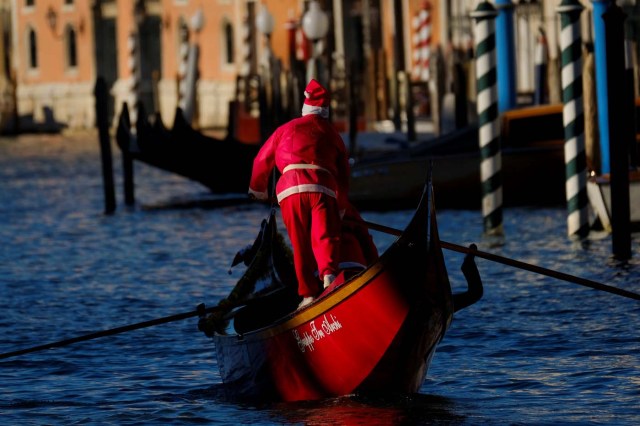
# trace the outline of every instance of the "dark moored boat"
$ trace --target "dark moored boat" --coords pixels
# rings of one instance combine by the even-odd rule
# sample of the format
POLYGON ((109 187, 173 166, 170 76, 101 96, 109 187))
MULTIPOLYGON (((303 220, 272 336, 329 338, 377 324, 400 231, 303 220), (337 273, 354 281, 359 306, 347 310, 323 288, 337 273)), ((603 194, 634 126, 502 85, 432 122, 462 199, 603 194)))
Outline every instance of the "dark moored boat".
MULTIPOLYGON (((410 208, 418 202, 422 189, 423 177, 429 163, 433 163, 433 184, 438 189, 437 208, 453 208, 476 209, 481 208, 482 188, 480 177, 480 151, 478 147, 478 125, 471 125, 436 138, 417 143, 407 149, 378 156, 366 156, 353 164, 350 185, 350 199, 361 209, 382 210, 387 209, 410 208)), ((502 181, 504 206, 543 206, 562 205, 565 200, 564 189, 565 185, 564 142, 561 105, 548 105, 517 109, 504 113, 502 119, 502 181)))
POLYGON ((300 310, 295 310, 298 303, 290 259, 278 241, 274 213, 263 224, 263 229, 253 248, 247 270, 238 283, 262 281, 266 284, 261 294, 249 296, 244 307, 216 317, 227 321, 216 325, 215 315, 202 316, 198 326, 214 341, 221 378, 230 396, 290 401, 315 399, 359 393, 391 394, 416 392, 422 384, 436 348, 449 326, 454 312, 479 300, 482 294, 482 285, 472 257, 468 256, 462 267, 469 284, 469 291, 453 296, 438 235, 432 189, 429 183, 411 222, 394 243, 367 269, 345 280, 342 273, 317 301, 300 310))
POLYGON ((217 139, 206 135, 194 129, 185 121, 181 110, 177 107, 173 128, 167 129, 162 122, 160 115, 156 114, 151 124, 147 119, 143 109, 139 110, 135 134, 131 133, 130 117, 125 103, 119 118, 116 140, 121 152, 130 154, 133 159, 166 171, 177 174, 200 183, 209 189, 213 194, 246 193, 249 183, 253 160, 260 147, 257 143, 243 143, 231 138, 217 139))
MULTIPOLYGON (((473 124, 467 128, 449 133, 437 138, 418 143, 403 151, 381 155, 366 152, 353 164, 350 182, 350 198, 360 209, 375 210, 411 208, 418 203, 422 191, 425 172, 430 161, 434 164, 433 181, 439 192, 437 208, 461 208, 476 209, 481 207, 480 158, 477 127, 473 124)), ((253 160, 260 147, 260 142, 244 143, 228 135, 224 140, 210 137, 192 128, 184 119, 180 108, 176 109, 173 128, 167 130, 158 114, 149 123, 143 110, 139 112, 135 135, 131 131, 126 103, 120 116, 116 140, 122 152, 130 154, 133 159, 201 183, 214 194, 245 193, 249 183, 253 160)), ((561 106, 554 105, 509 111, 503 114, 503 145, 502 150, 503 202, 505 206, 520 205, 555 205, 564 203, 564 182, 565 178, 561 106)))

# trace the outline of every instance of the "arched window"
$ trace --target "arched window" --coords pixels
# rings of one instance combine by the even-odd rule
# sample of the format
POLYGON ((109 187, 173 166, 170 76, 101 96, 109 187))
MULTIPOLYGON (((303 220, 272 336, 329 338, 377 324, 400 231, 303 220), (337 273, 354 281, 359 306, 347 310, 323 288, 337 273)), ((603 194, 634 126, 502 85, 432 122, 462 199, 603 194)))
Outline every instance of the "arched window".
POLYGON ((38 68, 37 51, 37 39, 35 31, 31 28, 28 33, 28 47, 27 45, 28 50, 29 66, 32 70, 38 68))
POLYGON ((235 54, 234 43, 234 32, 232 23, 225 19, 223 26, 223 31, 224 49, 224 60, 225 64, 233 64, 235 61, 234 52, 235 54))
POLYGON ((77 53, 77 44, 76 33, 72 26, 69 25, 66 27, 65 36, 66 56, 67 68, 73 68, 77 67, 78 62, 77 53))

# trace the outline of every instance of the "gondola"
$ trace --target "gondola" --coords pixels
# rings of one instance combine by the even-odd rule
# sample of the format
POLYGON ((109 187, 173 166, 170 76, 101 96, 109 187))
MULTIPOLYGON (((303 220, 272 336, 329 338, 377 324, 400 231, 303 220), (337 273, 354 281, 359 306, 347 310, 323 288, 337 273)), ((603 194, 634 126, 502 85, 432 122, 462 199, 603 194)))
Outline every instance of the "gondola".
POLYGON ((173 127, 169 130, 165 127, 159 114, 149 121, 142 105, 138 107, 138 119, 135 124, 135 132, 132 132, 128 108, 125 102, 119 117, 116 135, 117 144, 121 151, 129 155, 133 159, 160 169, 177 174, 200 183, 206 187, 214 194, 246 193, 249 183, 253 161, 260 147, 259 143, 244 143, 231 138, 219 139, 204 134, 196 130, 186 121, 180 108, 176 108, 173 127))
MULTIPOLYGON (((407 149, 380 153, 363 151, 355 153, 350 178, 350 199, 361 210, 411 209, 419 202, 424 182, 424 175, 430 162, 434 163, 433 181, 439 192, 437 208, 454 208, 475 209, 481 207, 480 156, 477 125, 470 126, 431 139, 413 143, 407 149)), ((181 110, 177 107, 172 129, 165 128, 159 113, 150 120, 139 104, 138 120, 132 133, 127 107, 125 103, 119 118, 116 140, 121 151, 130 155, 133 159, 201 183, 214 194, 245 194, 249 183, 253 160, 260 147, 260 142, 248 143, 241 142, 229 134, 223 139, 212 138, 195 129, 185 121, 181 110)), ((564 181, 565 177, 561 111, 559 106, 530 108, 504 113, 504 132, 509 135, 502 143, 504 206, 533 205, 558 205, 564 202, 564 181)), ((359 137, 365 140, 368 135, 364 134, 359 137)))
POLYGON ((409 225, 375 263, 352 276, 343 271, 315 302, 301 309, 296 309, 300 299, 297 295, 291 256, 276 227, 275 210, 263 221, 262 230, 252 247, 239 252, 233 263, 244 261, 248 266, 245 273, 224 303, 237 307, 240 300, 246 301, 245 306, 225 312, 200 316, 199 328, 213 340, 220 374, 227 394, 232 398, 286 401, 312 400, 354 394, 408 394, 417 392, 422 384, 437 346, 450 325, 454 312, 476 302, 482 296, 482 284, 472 256, 468 255, 461 267, 468 281, 468 291, 456 295, 452 294, 438 233, 431 181, 425 185, 422 198, 409 225))
MULTIPOLYGON (((406 148, 376 156, 370 155, 357 159, 351 169, 350 196, 352 202, 362 210, 383 210, 414 207, 420 198, 423 184, 423 177, 429 163, 434 163, 433 178, 434 187, 438 188, 437 209, 479 209, 482 205, 482 188, 480 173, 482 161, 478 141, 478 124, 471 124, 466 127, 449 132, 433 139, 414 143, 406 148)), ((503 193, 503 204, 508 207, 521 206, 558 206, 565 202, 564 184, 565 180, 564 141, 562 118, 562 105, 547 105, 510 110, 501 115, 501 170, 503 193)))

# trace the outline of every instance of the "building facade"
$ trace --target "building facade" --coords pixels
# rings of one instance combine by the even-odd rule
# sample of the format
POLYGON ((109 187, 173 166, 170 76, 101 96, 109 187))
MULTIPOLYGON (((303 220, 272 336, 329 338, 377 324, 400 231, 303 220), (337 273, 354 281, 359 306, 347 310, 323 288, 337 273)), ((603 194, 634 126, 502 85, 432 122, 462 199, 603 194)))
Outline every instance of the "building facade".
MULTIPOLYGON (((277 59, 282 70, 290 69, 293 61, 308 61, 313 46, 301 30, 302 19, 311 2, 307 0, 135 0, 11 0, 10 5, 10 80, 16 84, 15 102, 22 129, 89 128, 95 125, 94 88, 97 77, 105 78, 112 98, 111 115, 116 116, 123 102, 142 101, 147 112, 159 112, 169 124, 180 100, 180 83, 184 77, 184 43, 198 46, 196 112, 196 125, 200 127, 224 127, 228 119, 229 101, 235 97, 237 76, 243 73, 260 74, 263 57, 270 52, 277 59), (268 35, 260 32, 255 23, 264 6, 273 18, 273 27, 268 35), (138 90, 137 95, 131 95, 134 87, 138 90)), ((387 95, 386 81, 396 67, 393 53, 396 21, 392 18, 397 10, 401 10, 403 22, 408 22, 424 2, 416 0, 319 0, 320 8, 329 16, 329 30, 321 42, 324 46, 321 56, 327 68, 345 76, 357 62, 358 73, 369 76, 361 82, 376 99, 387 95)), ((438 4, 433 6, 434 43, 438 43, 438 4)), ((403 25, 400 31, 407 41, 411 38, 411 25, 403 25)), ((410 66, 411 44, 406 43, 406 66, 410 66)), ((386 111, 371 112, 372 116, 386 115, 386 111)))
MULTIPOLYGON (((425 86, 436 78, 427 62, 438 55, 445 60, 450 60, 452 51, 464 52, 468 60, 473 50, 472 20, 468 15, 478 4, 472 0, 74 0, 4 0, 0 4, 5 65, 0 80, 5 110, 12 101, 22 130, 95 127, 94 87, 98 76, 105 79, 111 95, 110 115, 114 119, 124 103, 142 102, 148 113, 158 112, 166 124, 171 125, 177 107, 184 101, 185 87, 193 85, 194 114, 191 122, 198 128, 225 128, 228 122, 230 101, 238 97, 238 77, 270 74, 271 81, 281 89, 286 102, 295 101, 293 92, 284 90, 291 84, 290 74, 298 67, 307 69, 313 58, 324 67, 325 75, 335 94, 336 119, 346 116, 346 108, 354 98, 365 126, 376 121, 395 118, 401 108, 401 90, 425 86), (315 1, 328 19, 328 31, 317 40, 309 40, 303 28, 304 16, 315 1), (189 68, 189 56, 196 46, 195 67, 189 68), (188 70, 194 68, 196 78, 188 82, 188 70), (264 10, 270 18, 265 26, 264 10), (347 87, 357 87, 355 91, 347 92, 347 87)), ((545 31, 551 64, 557 57, 558 16, 551 1, 523 0, 513 3, 503 0, 514 6, 518 91, 532 92, 534 83, 534 53, 542 27, 545 31)), ((443 90, 450 90, 452 73, 444 72, 443 90)), ((550 102, 559 102, 555 88, 550 86, 550 102)), ((589 34, 589 14, 585 13, 585 35, 589 34)))

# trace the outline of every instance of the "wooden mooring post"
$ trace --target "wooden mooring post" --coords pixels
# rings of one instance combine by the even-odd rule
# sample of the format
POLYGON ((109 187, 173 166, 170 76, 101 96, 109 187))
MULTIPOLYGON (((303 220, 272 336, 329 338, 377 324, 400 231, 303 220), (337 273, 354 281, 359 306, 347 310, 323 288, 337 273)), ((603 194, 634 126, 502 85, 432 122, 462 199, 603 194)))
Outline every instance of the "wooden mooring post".
POLYGON ((102 170, 105 205, 104 214, 112 214, 116 208, 116 204, 111 150, 108 119, 108 103, 106 83, 103 77, 97 77, 96 84, 94 89, 96 120, 100 146, 102 170))
POLYGON ((132 156, 130 152, 131 142, 131 134, 129 138, 130 143, 129 144, 127 150, 123 150, 122 155, 123 168, 124 180, 124 193, 125 205, 130 206, 135 205, 134 186, 134 167, 133 160, 132 156))
POLYGON ((138 144, 132 139, 138 136, 131 133, 131 124, 128 106, 126 102, 124 102, 122 108, 120 120, 124 121, 124 125, 120 123, 117 130, 116 137, 122 153, 122 159, 124 194, 125 205, 129 206, 134 205, 135 201, 134 192, 134 179, 133 158, 131 154, 132 147, 138 144))
POLYGON ((626 91, 633 90, 625 85, 626 79, 624 35, 624 21, 626 17, 621 8, 614 3, 601 17, 604 21, 606 37, 607 73, 609 137, 611 180, 612 251, 615 258, 625 260, 631 258, 630 198, 629 191, 629 144, 635 137, 634 129, 630 124, 633 119, 634 106, 629 104, 626 91))

